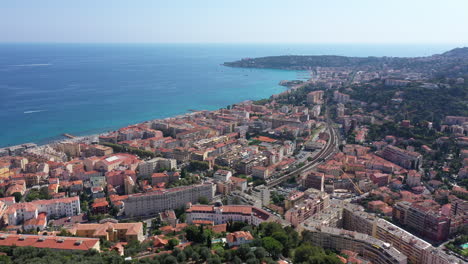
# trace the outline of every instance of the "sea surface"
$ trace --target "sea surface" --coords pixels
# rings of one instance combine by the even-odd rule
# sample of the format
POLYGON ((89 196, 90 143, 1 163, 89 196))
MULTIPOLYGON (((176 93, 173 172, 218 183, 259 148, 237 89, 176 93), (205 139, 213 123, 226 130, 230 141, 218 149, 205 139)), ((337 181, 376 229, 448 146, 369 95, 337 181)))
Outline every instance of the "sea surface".
POLYGON ((240 101, 261 99, 285 90, 278 84, 280 80, 305 78, 304 72, 261 69, 244 69, 224 67, 221 63, 243 58, 276 55, 336 55, 359 56, 424 56, 443 52, 456 47, 449 45, 398 45, 292 44, 135 44, 0 44, 0 147, 29 142, 41 144, 61 138, 63 132, 79 136, 110 131, 127 125, 149 120, 169 117, 185 113, 190 109, 201 110, 214 110, 240 101))

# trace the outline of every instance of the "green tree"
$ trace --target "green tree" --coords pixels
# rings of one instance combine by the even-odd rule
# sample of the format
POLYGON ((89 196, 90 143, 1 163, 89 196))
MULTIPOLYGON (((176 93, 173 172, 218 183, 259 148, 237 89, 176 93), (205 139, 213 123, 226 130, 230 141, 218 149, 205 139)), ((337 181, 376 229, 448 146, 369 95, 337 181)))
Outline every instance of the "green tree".
POLYGON ((237 256, 236 255, 233 259, 232 263, 235 264, 242 264, 242 260, 237 256))
POLYGON ((166 246, 167 249, 170 250, 174 249, 175 246, 179 245, 179 240, 174 238, 173 238, 169 240, 167 245, 166 246))
POLYGON ((279 256, 283 250, 283 245, 275 239, 271 237, 265 237, 263 238, 262 239, 262 244, 266 251, 268 251, 270 254, 274 259, 278 259, 279 256))
POLYGON ((14 192, 16 193, 13 193, 14 199, 15 197, 15 202, 18 203, 20 202, 22 198, 22 194, 18 192, 14 192))
POLYGON ((242 244, 238 249, 236 253, 237 253, 237 257, 238 255, 242 260, 246 260, 247 259, 247 255, 250 251, 250 246, 246 244, 242 244))
POLYGON ((208 234, 206 237, 206 244, 208 248, 211 248, 212 246, 212 238, 211 234, 208 234))
POLYGON ((268 253, 263 247, 257 247, 254 252, 257 259, 262 259, 266 257, 268 253))
POLYGON ((184 229, 186 236, 187 240, 192 241, 197 243, 201 243, 205 242, 205 239, 203 230, 203 226, 198 227, 193 225, 190 225, 184 229))
POLYGON ((200 196, 198 199, 198 202, 201 204, 209 204, 209 202, 208 198, 204 196, 200 196))
POLYGON ((273 238, 279 242, 283 245, 283 249, 282 253, 284 256, 288 256, 288 253, 291 248, 291 246, 288 235, 283 231, 281 232, 276 232, 272 234, 272 238, 273 238))
POLYGON ((210 249, 206 248, 207 247, 202 247, 200 250, 200 255, 202 259, 206 261, 207 260, 210 258, 211 254, 211 253, 210 249))
POLYGON ((166 257, 165 257, 162 263, 163 264, 178 264, 177 258, 171 255, 170 255, 166 257))
POLYGON ((207 264, 221 264, 221 261, 218 256, 214 256, 212 257, 207 260, 207 264))
POLYGON ((194 253, 192 254, 191 258, 194 262, 198 262, 200 258, 200 254, 196 252, 192 252, 194 253))
POLYGON ((8 264, 12 263, 11 258, 8 256, 4 255, 0 255, 0 264, 8 264))
POLYGON ((178 253, 176 257, 178 262, 180 263, 186 261, 187 258, 185 253, 182 251, 178 253))
POLYGON ((195 161, 190 161, 189 165, 187 166, 187 170, 192 172, 195 171, 205 171, 209 169, 209 165, 208 162, 203 161, 199 161, 193 160, 195 161))

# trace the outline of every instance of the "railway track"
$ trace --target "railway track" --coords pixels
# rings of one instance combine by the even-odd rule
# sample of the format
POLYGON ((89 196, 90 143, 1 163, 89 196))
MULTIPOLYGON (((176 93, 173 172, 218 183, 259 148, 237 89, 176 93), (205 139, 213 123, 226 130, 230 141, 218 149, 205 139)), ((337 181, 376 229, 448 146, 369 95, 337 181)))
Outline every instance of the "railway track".
POLYGON ((273 187, 278 185, 290 178, 295 177, 311 169, 329 159, 332 155, 336 153, 338 149, 337 144, 339 139, 338 137, 338 133, 331 123, 327 121, 327 128, 329 131, 330 139, 325 147, 308 163, 302 167, 295 170, 289 173, 271 181, 266 184, 269 187, 273 187))

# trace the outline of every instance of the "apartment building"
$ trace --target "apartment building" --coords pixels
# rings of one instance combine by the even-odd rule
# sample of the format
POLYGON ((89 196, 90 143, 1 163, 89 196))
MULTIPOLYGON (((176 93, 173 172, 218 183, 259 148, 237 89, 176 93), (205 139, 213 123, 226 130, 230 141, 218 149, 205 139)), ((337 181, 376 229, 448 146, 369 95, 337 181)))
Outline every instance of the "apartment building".
POLYGON ((302 183, 304 187, 309 188, 313 188, 318 190, 323 191, 324 189, 325 178, 324 173, 316 172, 311 172, 305 176, 303 181, 302 183))
POLYGON ((205 197, 209 200, 213 199, 214 187, 211 183, 204 183, 204 184, 189 186, 167 189, 163 191, 155 191, 147 193, 133 194, 128 196, 128 197, 124 202, 124 209, 125 215, 131 217, 153 215, 169 209, 177 209, 186 206, 187 203, 197 203, 200 197, 205 197))
POLYGON ((397 226, 383 219, 378 218, 373 214, 366 213, 362 207, 354 204, 345 204, 343 210, 343 228, 347 230, 354 231, 368 235, 389 243, 389 244, 408 257, 408 263, 421 264, 454 264, 463 263, 462 260, 450 255, 445 254, 444 252, 434 247, 429 243, 404 230, 397 226))
POLYGON ((306 197, 300 204, 296 204, 285 213, 285 220, 289 221, 293 226, 297 226, 313 215, 323 211, 323 210, 329 206, 329 199, 330 201, 329 195, 323 192, 317 191, 312 191, 312 189, 308 189, 304 195, 306 197))
POLYGON ((81 213, 80 204, 80 200, 78 196, 70 197, 57 199, 47 200, 38 200, 26 203, 17 203, 10 205, 6 211, 7 216, 9 225, 17 225, 22 222, 32 219, 37 218, 39 213, 46 213, 48 218, 54 218, 74 216, 81 213))
POLYGON ((313 245, 338 251, 345 250, 349 250, 357 253, 365 259, 370 261, 373 263, 392 264, 390 263, 399 264, 407 264, 407 257, 390 244, 365 234, 341 229, 322 226, 318 226, 316 227, 310 227, 306 229, 311 232, 311 241, 313 245))
POLYGON ((232 176, 232 172, 227 170, 218 170, 214 173, 213 178, 219 181, 225 182, 229 181, 232 176))
POLYGON ((427 203, 412 203, 404 201, 396 203, 393 209, 393 219, 403 226, 407 227, 418 234, 425 238, 435 242, 442 242, 448 239, 450 228, 450 218, 441 215, 439 206, 432 206, 427 203))
POLYGON ((97 224, 77 224, 69 229, 67 230, 78 237, 83 237, 96 238, 114 242, 129 242, 135 240, 141 242, 145 239, 143 232, 143 222, 129 223, 121 223, 110 221, 105 222, 97 224))
POLYGON ((320 90, 316 91, 314 91, 307 94, 307 103, 310 104, 323 104, 323 99, 324 91, 320 90))
POLYGON ((261 223, 269 220, 271 216, 268 212, 253 206, 239 205, 218 206, 214 205, 193 205, 186 210, 187 218, 187 223, 191 224, 195 221, 199 221, 199 220, 212 222, 214 225, 223 224, 230 222, 243 222, 247 223, 251 225, 258 225, 261 223))
POLYGON ((174 159, 169 159, 158 157, 150 160, 141 162, 138 166, 138 176, 144 177, 148 177, 152 175, 155 171, 160 169, 169 170, 175 169, 177 165, 177 161, 174 159))
POLYGON ((340 103, 347 103, 350 99, 350 95, 338 92, 339 91, 334 91, 333 96, 334 101, 340 103))
POLYGON ((407 169, 413 169, 417 170, 421 168, 422 164, 422 154, 412 151, 405 150, 391 145, 387 145, 383 150, 380 155, 381 157, 407 169))

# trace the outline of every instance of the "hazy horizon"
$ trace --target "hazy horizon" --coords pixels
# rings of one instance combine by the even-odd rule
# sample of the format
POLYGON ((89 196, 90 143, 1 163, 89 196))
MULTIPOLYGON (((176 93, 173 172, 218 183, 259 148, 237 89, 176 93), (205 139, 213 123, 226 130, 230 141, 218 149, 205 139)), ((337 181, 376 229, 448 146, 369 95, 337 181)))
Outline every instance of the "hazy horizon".
POLYGON ((455 0, 444 2, 433 0, 415 0, 411 1, 397 0, 389 2, 366 0, 344 1, 340 0, 320 1, 298 0, 287 2, 277 0, 239 1, 233 2, 209 0, 197 1, 184 0, 173 2, 145 0, 130 2, 124 0, 106 1, 98 1, 86 0, 74 2, 56 0, 30 1, 18 1, 2 2, 0 32, 0 43, 150 43, 173 44, 177 43, 232 44, 407 44, 448 44, 460 46, 468 46, 468 18, 466 14, 468 2, 463 0, 455 0))

